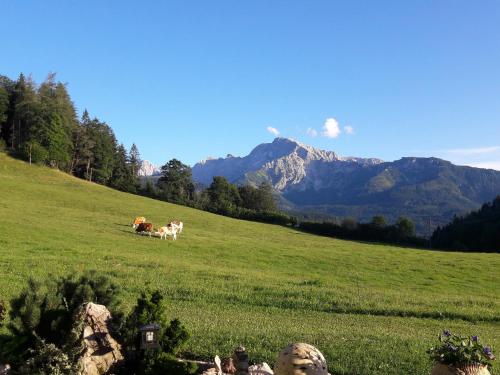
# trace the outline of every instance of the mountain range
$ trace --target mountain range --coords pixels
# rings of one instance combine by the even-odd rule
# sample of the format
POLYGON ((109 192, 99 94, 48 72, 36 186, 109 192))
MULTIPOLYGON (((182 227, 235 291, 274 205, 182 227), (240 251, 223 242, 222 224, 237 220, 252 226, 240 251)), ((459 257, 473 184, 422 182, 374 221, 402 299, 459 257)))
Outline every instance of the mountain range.
POLYGON ((276 138, 273 142, 258 145, 247 156, 239 157, 228 155, 224 158, 209 158, 194 165, 192 169, 193 177, 196 182, 206 185, 211 183, 213 176, 223 176, 233 183, 248 183, 256 185, 264 181, 271 183, 280 198, 280 206, 288 211, 316 213, 340 217, 354 217, 361 221, 369 221, 373 215, 383 215, 391 222, 402 216, 408 216, 416 222, 418 231, 426 235, 431 228, 449 222, 454 215, 459 215, 478 208, 485 202, 491 200, 500 193, 500 171, 455 165, 450 162, 437 158, 407 157, 391 162, 373 158, 342 157, 331 151, 320 150, 288 138, 276 138))

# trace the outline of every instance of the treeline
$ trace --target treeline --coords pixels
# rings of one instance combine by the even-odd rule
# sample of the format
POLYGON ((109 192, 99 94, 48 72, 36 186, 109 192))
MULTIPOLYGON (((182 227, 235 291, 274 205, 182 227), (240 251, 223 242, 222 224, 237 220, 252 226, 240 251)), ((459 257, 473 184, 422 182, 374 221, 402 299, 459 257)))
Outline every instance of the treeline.
POLYGON ((438 227, 434 232, 431 238, 433 247, 452 250, 465 251, 473 251, 496 252, 500 252, 500 194, 490 203, 486 203, 477 211, 472 212, 464 217, 455 217, 452 222, 443 227, 438 227))
POLYGON ((296 223, 295 219, 278 211, 271 184, 263 183, 257 187, 248 184, 239 186, 231 183, 225 178, 221 176, 215 176, 210 186, 204 188, 200 186, 196 187, 192 179, 191 168, 175 158, 161 167, 161 176, 155 185, 149 178, 140 193, 149 197, 188 206, 226 216, 248 220, 285 225, 292 225, 296 223))
POLYGON ((123 144, 118 143, 112 129, 105 123, 96 118, 91 118, 85 109, 80 120, 65 84, 56 81, 55 74, 49 74, 46 80, 38 86, 31 77, 20 75, 16 82, 4 76, 0 76, 0 149, 6 149, 32 163, 44 164, 65 171, 78 177, 124 191, 135 193, 139 186, 137 172, 140 165, 139 152, 134 144, 128 153, 123 144))
POLYGON ((361 223, 351 218, 346 218, 340 221, 334 220, 319 222, 304 221, 299 224, 300 229, 310 233, 327 236, 351 240, 392 243, 409 245, 421 247, 427 247, 428 241, 422 238, 416 236, 414 222, 408 218, 404 217, 400 217, 394 224, 388 224, 386 220, 383 216, 374 216, 371 222, 367 223, 361 223))

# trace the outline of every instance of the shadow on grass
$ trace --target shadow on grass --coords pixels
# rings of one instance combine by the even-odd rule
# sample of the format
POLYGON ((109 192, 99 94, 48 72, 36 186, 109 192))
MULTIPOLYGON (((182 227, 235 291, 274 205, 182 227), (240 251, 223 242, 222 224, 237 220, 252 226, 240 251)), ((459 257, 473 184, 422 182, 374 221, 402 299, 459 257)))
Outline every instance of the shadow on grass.
POLYGON ((132 226, 128 224, 116 223, 114 223, 115 226, 126 227, 132 228, 132 226))

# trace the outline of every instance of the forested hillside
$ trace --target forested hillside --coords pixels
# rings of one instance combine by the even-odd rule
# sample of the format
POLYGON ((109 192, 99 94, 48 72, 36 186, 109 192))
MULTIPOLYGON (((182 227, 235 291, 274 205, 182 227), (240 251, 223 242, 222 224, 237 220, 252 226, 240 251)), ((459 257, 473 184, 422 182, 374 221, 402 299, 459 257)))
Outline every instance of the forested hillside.
POLYGON ((472 212, 462 217, 455 217, 453 221, 447 225, 437 228, 432 237, 432 242, 435 247, 446 249, 467 251, 474 249, 477 251, 500 251, 500 196, 497 196, 491 203, 487 203, 482 206, 480 210, 472 212))
POLYGON ((87 180, 110 186, 128 192, 136 192, 138 187, 137 172, 140 166, 139 153, 137 147, 133 144, 129 152, 117 140, 111 127, 97 118, 91 118, 86 109, 79 120, 65 83, 56 81, 56 74, 49 74, 45 81, 38 85, 31 77, 21 74, 16 81, 4 76, 0 76, 0 149, 7 149, 11 152, 21 156, 31 163, 46 164, 87 180))

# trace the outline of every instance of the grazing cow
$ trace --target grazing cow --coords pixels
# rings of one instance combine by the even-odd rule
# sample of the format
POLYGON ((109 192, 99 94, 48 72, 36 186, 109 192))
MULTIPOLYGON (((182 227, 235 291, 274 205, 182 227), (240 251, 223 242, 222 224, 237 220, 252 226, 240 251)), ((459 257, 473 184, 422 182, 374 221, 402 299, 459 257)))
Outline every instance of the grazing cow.
POLYGON ((162 227, 160 227, 156 233, 156 234, 160 235, 161 240, 162 239, 165 238, 166 241, 167 237, 168 236, 172 236, 173 240, 176 240, 177 236, 177 227, 173 226, 175 225, 169 225, 162 227))
POLYGON ((144 217, 136 217, 134 220, 132 227, 132 228, 136 229, 139 224, 144 223, 146 222, 146 218, 144 217))
POLYGON ((136 233, 141 234, 148 233, 150 238, 153 231, 153 227, 152 223, 147 223, 143 222, 145 223, 139 223, 136 229, 136 233))
POLYGON ((175 226, 177 229, 177 231, 179 234, 182 233, 183 227, 183 222, 178 220, 173 220, 169 225, 175 226))

